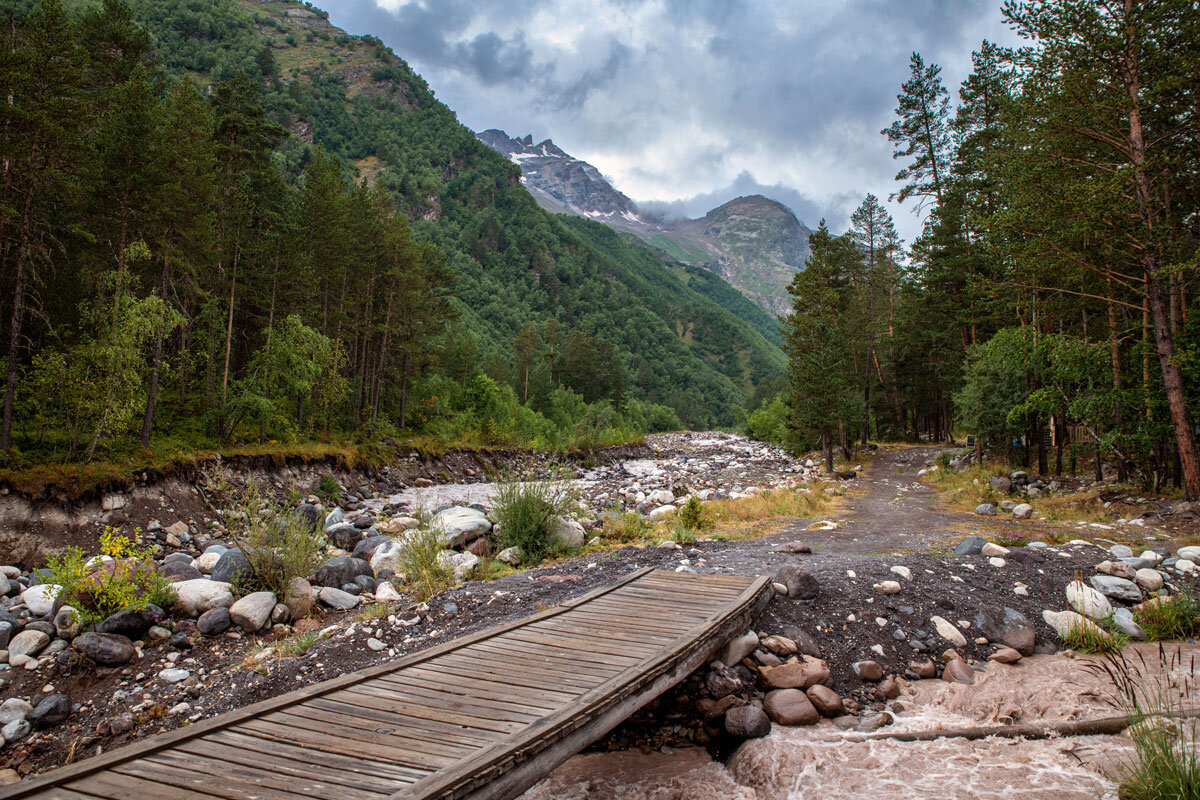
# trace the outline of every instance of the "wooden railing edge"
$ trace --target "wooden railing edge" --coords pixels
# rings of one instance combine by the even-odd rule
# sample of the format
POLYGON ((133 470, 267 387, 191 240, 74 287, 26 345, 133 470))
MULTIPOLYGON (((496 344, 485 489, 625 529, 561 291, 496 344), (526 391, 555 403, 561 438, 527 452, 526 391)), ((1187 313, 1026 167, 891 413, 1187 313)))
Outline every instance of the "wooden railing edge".
POLYGON ((120 763, 148 756, 181 742, 200 737, 282 708, 352 686, 356 683, 408 667, 528 624, 567 612, 581 603, 605 595, 653 571, 653 567, 644 567, 617 581, 532 615, 491 627, 397 659, 368 667, 246 706, 196 723, 158 734, 76 763, 59 767, 0 789, 0 800, 14 800, 78 779, 120 763))

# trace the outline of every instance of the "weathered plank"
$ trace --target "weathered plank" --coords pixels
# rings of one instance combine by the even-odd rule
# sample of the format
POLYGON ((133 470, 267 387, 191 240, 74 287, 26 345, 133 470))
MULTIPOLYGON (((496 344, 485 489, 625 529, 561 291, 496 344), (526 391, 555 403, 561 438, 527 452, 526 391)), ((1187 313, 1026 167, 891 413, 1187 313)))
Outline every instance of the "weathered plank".
POLYGON ((771 594, 768 580, 639 570, 619 582, 533 615, 430 649, 318 684, 122 748, 4 788, 0 798, 193 798, 197 800, 288 800, 295 797, 338 795, 355 800, 386 797, 396 800, 508 800, 698 667, 761 612, 771 594))

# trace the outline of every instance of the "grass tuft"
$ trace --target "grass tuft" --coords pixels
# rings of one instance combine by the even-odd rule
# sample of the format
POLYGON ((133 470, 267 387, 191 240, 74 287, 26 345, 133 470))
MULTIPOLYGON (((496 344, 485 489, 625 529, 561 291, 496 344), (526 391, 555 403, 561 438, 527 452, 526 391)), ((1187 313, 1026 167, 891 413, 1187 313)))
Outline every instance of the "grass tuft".
POLYGON ((580 491, 565 470, 544 479, 522 480, 515 474, 502 475, 497 483, 493 503, 494 512, 500 526, 497 546, 501 549, 519 547, 524 564, 538 564, 545 556, 559 548, 556 538, 556 531, 560 518, 568 517, 578 504, 580 491))
POLYGON ((1168 599, 1163 599, 1145 603, 1135 614, 1135 620, 1146 633, 1149 639, 1159 641, 1190 639, 1200 634, 1200 604, 1188 590, 1168 599))
POLYGON ((1106 629, 1094 623, 1073 624, 1064 635, 1059 637, 1062 644, 1067 648, 1081 653, 1098 655, 1119 653, 1128 642, 1128 638, 1118 631, 1106 629))
POLYGON ((407 589, 417 599, 423 601, 449 588, 453 581, 453 571, 438 559, 438 555, 442 549, 437 531, 430 527, 422 527, 410 531, 406 534, 398 563, 400 573, 404 576, 407 589))

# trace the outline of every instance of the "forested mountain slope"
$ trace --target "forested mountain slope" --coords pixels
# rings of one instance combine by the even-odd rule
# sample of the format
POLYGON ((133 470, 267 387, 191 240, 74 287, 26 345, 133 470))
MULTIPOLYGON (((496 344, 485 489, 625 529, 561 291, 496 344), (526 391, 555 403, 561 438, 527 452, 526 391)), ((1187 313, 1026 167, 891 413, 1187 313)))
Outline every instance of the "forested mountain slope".
POLYGON ((142 447, 168 433, 184 451, 199 441, 306 439, 392 423, 457 439, 564 441, 678 424, 668 406, 689 426, 727 425, 785 374, 777 331, 737 303, 732 289, 693 278, 610 232, 543 211, 521 184, 519 168, 477 140, 407 64, 372 36, 348 36, 312 6, 276 0, 0 0, 5 20, 5 84, 15 89, 2 127, 7 160, 0 242, 6 415, 0 445, 79 459, 136 442, 140 418, 142 447), (97 396, 77 387, 106 386, 97 396))

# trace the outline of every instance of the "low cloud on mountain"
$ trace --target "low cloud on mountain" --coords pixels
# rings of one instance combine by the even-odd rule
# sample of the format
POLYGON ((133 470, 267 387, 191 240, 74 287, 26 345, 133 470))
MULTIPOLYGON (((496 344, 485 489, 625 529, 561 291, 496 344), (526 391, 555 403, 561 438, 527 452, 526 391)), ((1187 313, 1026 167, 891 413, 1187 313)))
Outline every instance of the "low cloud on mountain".
MULTIPOLYGON (((475 131, 493 127, 552 138, 569 152, 596 165, 626 194, 658 213, 700 214, 738 194, 762 193, 790 206, 811 226, 824 216, 836 231, 845 228, 851 211, 868 191, 885 198, 892 190, 897 165, 879 130, 891 122, 900 83, 907 78, 909 54, 915 49, 942 66, 951 91, 969 70, 969 53, 984 38, 1012 43, 995 0, 922 0, 900 3, 859 0, 778 3, 770 0, 510 0, 482 3, 465 0, 341 0, 326 5, 334 23, 356 33, 375 33, 411 63, 475 131)), ((908 206, 893 209, 902 232, 910 240, 921 224, 908 206)))

